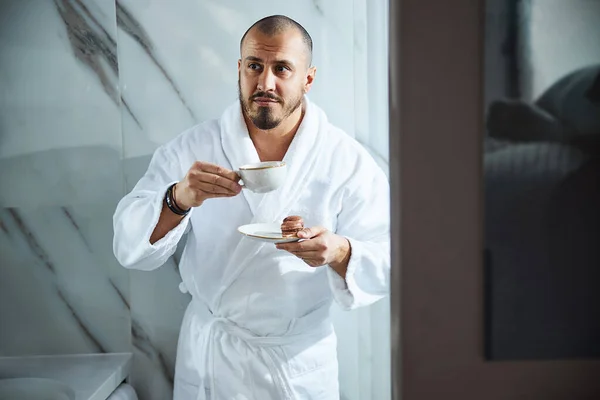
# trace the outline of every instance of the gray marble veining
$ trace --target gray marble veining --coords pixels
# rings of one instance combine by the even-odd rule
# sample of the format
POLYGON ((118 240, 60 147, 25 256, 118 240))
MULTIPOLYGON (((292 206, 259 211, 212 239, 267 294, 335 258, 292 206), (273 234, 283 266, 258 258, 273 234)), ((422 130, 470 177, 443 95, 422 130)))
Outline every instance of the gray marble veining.
POLYGON ((188 106, 176 84, 163 65, 159 61, 156 53, 153 47, 152 42, 148 34, 140 24, 121 2, 117 1, 117 12, 116 14, 118 27, 131 36, 140 46, 145 52, 150 59, 160 71, 165 79, 170 85, 177 95, 182 104, 186 109, 194 120, 198 120, 192 109, 188 106))
MULTIPOLYGON (((366 0, 343 0, 251 3, 238 0, 208 1, 173 0, 169 2, 126 0, 3 0, 0 4, 0 69, 4 75, 0 114, 0 187, 11 188, 0 193, 0 355, 97 353, 130 351, 134 353, 130 378, 141 399, 169 399, 171 395, 179 327, 190 296, 178 291, 181 246, 162 268, 152 272, 129 271, 118 265, 112 253, 112 215, 118 201, 142 176, 156 148, 198 122, 219 116, 223 109, 237 98, 237 63, 240 37, 251 23, 269 14, 285 14, 299 20, 311 32, 314 42, 314 60, 319 72, 310 97, 325 109, 331 121, 359 140, 385 169, 388 159, 377 132, 370 132, 364 67, 369 67, 366 35, 366 0)), ((346 349, 340 355, 340 381, 346 398, 357 399, 359 384, 366 384, 367 377, 359 374, 355 363, 368 361, 373 345, 363 346, 355 327, 371 323, 369 313, 338 314, 334 321, 340 329, 340 347, 346 349)))
POLYGON ((137 124, 141 127, 140 123, 125 100, 120 96, 117 83, 118 77, 117 43, 93 15, 82 0, 54 0, 57 9, 66 27, 70 43, 75 57, 93 71, 101 83, 104 89, 116 105, 122 104, 137 124))

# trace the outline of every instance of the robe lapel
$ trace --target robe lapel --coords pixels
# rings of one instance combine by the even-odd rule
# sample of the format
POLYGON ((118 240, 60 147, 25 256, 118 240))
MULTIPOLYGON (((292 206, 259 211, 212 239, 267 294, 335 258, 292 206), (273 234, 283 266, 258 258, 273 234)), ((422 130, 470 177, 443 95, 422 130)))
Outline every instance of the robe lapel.
MULTIPOLYGON (((242 113, 239 101, 226 109, 221 118, 220 123, 220 132, 222 148, 226 157, 230 163, 233 170, 237 170, 242 165, 260 162, 258 154, 250 137, 242 113)), ((246 189, 242 189, 242 193, 248 204, 253 215, 255 215, 263 195, 254 193, 246 189)))
MULTIPOLYGON (((287 175, 286 182, 277 190, 261 195, 257 195, 244 189, 244 194, 253 213, 252 223, 278 223, 285 217, 305 189, 312 175, 317 173, 316 165, 328 123, 325 114, 305 97, 306 111, 302 122, 284 158, 287 166, 287 175)), ((224 152, 235 170, 244 163, 258 162, 258 155, 248 134, 241 112, 241 108, 238 103, 237 107, 232 106, 227 110, 221 123, 222 129, 221 133, 224 152)), ((218 309, 222 295, 243 270, 258 261, 256 257, 266 243, 255 241, 242 236, 237 246, 230 258, 225 270, 225 279, 222 287, 212 305, 212 309, 218 309)))
POLYGON ((285 184, 276 190, 265 194, 255 213, 255 223, 280 223, 294 205, 296 200, 305 189, 312 175, 319 172, 315 170, 315 165, 320 152, 322 139, 326 133, 324 127, 328 126, 326 117, 320 109, 305 99, 306 105, 306 111, 302 122, 284 158, 288 170, 285 184))

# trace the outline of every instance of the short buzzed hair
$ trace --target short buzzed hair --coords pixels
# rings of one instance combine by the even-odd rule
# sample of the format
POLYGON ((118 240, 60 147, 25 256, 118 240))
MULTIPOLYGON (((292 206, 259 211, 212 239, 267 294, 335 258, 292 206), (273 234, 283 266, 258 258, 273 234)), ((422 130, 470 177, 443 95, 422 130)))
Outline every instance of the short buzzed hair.
POLYGON ((309 67, 312 63, 312 55, 313 45, 312 38, 303 26, 294 20, 284 15, 271 15, 263 18, 254 23, 243 35, 240 42, 240 52, 244 41, 249 32, 254 28, 265 35, 272 36, 282 33, 288 29, 296 29, 302 36, 303 41, 306 45, 309 63, 309 67))

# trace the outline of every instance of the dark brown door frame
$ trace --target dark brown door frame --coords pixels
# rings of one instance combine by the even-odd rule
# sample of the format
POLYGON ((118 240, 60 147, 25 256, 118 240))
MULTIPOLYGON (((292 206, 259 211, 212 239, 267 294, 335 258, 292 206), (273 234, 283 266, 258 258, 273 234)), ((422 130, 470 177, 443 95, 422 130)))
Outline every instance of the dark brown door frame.
POLYGON ((483 0, 390 0, 390 177, 392 188, 392 284, 391 305, 393 398, 403 400, 536 399, 600 399, 600 361, 485 362, 483 353, 482 185, 481 136, 483 121, 483 0))

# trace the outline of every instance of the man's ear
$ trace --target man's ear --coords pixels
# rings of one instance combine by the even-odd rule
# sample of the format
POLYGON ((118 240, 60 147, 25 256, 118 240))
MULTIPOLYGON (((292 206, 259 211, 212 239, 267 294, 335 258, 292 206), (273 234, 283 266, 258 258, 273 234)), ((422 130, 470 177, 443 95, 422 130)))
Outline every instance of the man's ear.
POLYGON ((314 81, 316 73, 316 66, 315 68, 314 66, 309 68, 307 73, 306 82, 304 86, 304 92, 307 93, 309 92, 312 85, 314 81))

